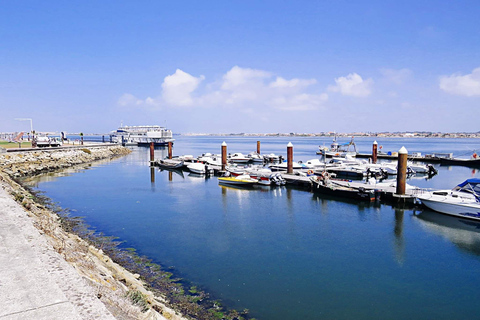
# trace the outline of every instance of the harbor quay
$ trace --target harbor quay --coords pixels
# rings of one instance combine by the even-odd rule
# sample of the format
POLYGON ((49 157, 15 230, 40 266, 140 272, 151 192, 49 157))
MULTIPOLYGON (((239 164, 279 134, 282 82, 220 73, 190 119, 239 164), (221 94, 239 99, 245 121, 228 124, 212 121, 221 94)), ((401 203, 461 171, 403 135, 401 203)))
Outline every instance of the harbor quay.
POLYGON ((0 319, 85 319, 172 319, 179 320, 184 319, 181 315, 165 305, 163 298, 155 295, 148 290, 138 274, 133 274, 115 262, 99 248, 65 229, 59 216, 37 199, 37 195, 32 193, 17 182, 17 179, 55 171, 83 166, 106 159, 111 159, 129 154, 131 150, 118 145, 86 145, 81 148, 53 148, 46 150, 19 150, 0 154, 0 215, 2 219, 0 234, 2 241, 0 256, 0 294, 3 298, 0 319), (139 296, 143 305, 138 303, 139 296))

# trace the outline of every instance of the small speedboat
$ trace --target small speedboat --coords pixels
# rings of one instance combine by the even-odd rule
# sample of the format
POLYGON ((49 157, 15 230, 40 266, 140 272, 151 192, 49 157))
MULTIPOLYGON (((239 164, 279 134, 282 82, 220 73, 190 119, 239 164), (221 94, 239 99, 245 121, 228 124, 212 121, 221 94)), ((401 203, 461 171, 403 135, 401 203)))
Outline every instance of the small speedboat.
POLYGON ((325 162, 318 159, 313 159, 303 162, 303 164, 309 169, 315 169, 322 168, 322 169, 326 167, 326 163, 325 162))
POLYGON ((276 162, 280 161, 281 157, 281 156, 276 155, 273 153, 268 154, 263 156, 266 162, 276 162))
POLYGON ((247 157, 241 153, 235 153, 231 155, 230 154, 229 161, 230 161, 234 163, 246 163, 250 161, 250 158, 247 157))
POLYGON ((183 167, 184 165, 184 161, 182 160, 167 159, 163 159, 163 160, 158 161, 158 166, 162 168, 171 169, 179 169, 183 167))
POLYGON ((258 180, 258 184, 265 185, 271 185, 271 178, 272 172, 270 169, 266 168, 257 168, 253 167, 255 168, 247 168, 246 171, 251 178, 256 179, 258 180))
POLYGON ((428 208, 438 212, 450 215, 455 216, 477 220, 480 220, 480 179, 471 178, 467 180, 450 190, 427 191, 420 194, 416 197, 422 204, 428 208))
POLYGON ((438 173, 438 171, 430 164, 425 164, 410 162, 410 160, 407 164, 407 169, 409 169, 415 173, 421 174, 425 174, 434 175, 438 173))
POLYGON ((219 184, 235 185, 246 186, 251 186, 257 184, 259 180, 251 178, 249 175, 239 175, 239 176, 232 177, 234 176, 228 177, 220 177, 218 178, 219 184))
MULTIPOLYGON (((268 167, 273 171, 287 171, 287 162, 285 159, 285 161, 279 164, 271 165, 268 167)), ((306 168, 305 166, 299 163, 293 161, 292 164, 292 166, 293 170, 297 170, 306 168)))
POLYGON ((252 152, 247 155, 247 156, 251 161, 260 163, 264 162, 264 158, 259 154, 255 152, 252 152))
POLYGON ((202 163, 191 163, 187 165, 188 170, 194 173, 199 174, 204 174, 208 172, 209 172, 208 166, 202 163))

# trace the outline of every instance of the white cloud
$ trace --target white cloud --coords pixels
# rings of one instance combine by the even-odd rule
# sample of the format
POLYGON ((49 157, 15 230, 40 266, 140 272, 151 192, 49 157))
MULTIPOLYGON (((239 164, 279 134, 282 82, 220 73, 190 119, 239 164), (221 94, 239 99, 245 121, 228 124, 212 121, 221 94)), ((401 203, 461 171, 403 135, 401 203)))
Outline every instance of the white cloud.
POLYGON ((371 78, 363 80, 361 76, 356 73, 352 73, 344 77, 340 77, 335 79, 336 85, 334 86, 329 86, 328 89, 333 92, 340 92, 342 95, 360 97, 365 97, 371 94, 371 88, 373 84, 373 80, 371 78))
POLYGON ((137 98, 133 95, 128 93, 125 93, 119 98, 117 103, 121 106, 125 106, 138 105, 142 103, 143 101, 137 98))
POLYGON ((290 80, 287 80, 281 77, 277 77, 275 81, 270 83, 269 87, 274 88, 286 88, 305 87, 311 85, 316 84, 316 80, 314 79, 307 79, 309 80, 303 79, 299 79, 295 78, 290 80))
POLYGON ((387 80, 396 84, 401 84, 405 83, 412 75, 414 73, 410 70, 405 68, 396 70, 397 69, 387 69, 385 68, 380 70, 381 73, 387 80))
POLYGON ((195 77, 179 69, 172 75, 166 76, 162 85, 163 92, 162 93, 162 97, 164 101, 167 105, 176 106, 193 106, 193 99, 191 96, 192 92, 196 90, 200 82, 204 80, 204 76, 195 77))
POLYGON ((119 99, 118 104, 124 106, 128 105, 133 106, 146 105, 150 106, 175 107, 181 106, 186 107, 223 108, 227 107, 236 108, 240 110, 265 110, 269 108, 280 110, 312 110, 320 108, 324 102, 328 99, 328 95, 324 93, 315 93, 307 92, 308 87, 316 83, 316 79, 302 79, 294 78, 289 80, 277 76, 274 80, 272 72, 235 66, 221 77, 221 81, 206 84, 201 93, 197 92, 200 83, 205 79, 203 76, 195 77, 179 69, 172 75, 165 77, 162 86, 161 96, 156 99, 149 98, 142 100, 130 94, 125 94, 119 99))
POLYGON ((295 95, 287 96, 282 96, 272 99, 271 104, 273 107, 281 110, 300 111, 315 110, 321 107, 324 102, 328 100, 328 95, 324 93, 325 94, 310 94, 303 93, 295 95))
POLYGON ((439 85, 442 90, 450 94, 460 95, 465 96, 476 96, 480 95, 480 68, 476 68, 469 74, 465 75, 455 74, 448 76, 441 76, 439 85))
POLYGON ((258 84, 262 83, 263 79, 271 77, 271 73, 265 71, 247 68, 242 68, 235 66, 223 76, 223 83, 220 89, 227 90, 235 90, 242 87, 251 87, 258 84))

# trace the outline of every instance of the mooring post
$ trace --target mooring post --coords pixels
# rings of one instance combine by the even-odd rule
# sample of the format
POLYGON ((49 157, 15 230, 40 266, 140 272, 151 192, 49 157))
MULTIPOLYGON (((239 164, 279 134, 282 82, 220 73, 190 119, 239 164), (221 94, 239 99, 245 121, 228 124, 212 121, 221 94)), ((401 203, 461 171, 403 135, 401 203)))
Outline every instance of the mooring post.
POLYGON ((154 142, 151 142, 150 145, 150 164, 152 164, 154 160, 154 142))
POLYGON ((407 160, 408 156, 408 152, 406 148, 404 147, 403 147, 399 150, 398 155, 397 176, 396 194, 399 195, 405 195, 406 185, 407 160))
POLYGON ((227 162, 227 145, 225 141, 224 141, 221 146, 222 164, 222 171, 225 171, 226 166, 227 162))
POLYGON ((292 174, 293 172, 293 145, 290 141, 287 146, 287 173, 292 174))
POLYGON ((168 143, 168 159, 172 159, 172 143, 170 140, 168 143))
POLYGON ((377 148, 378 144, 377 141, 375 141, 373 142, 372 155, 372 163, 375 164, 377 163, 377 148))
POLYGON ((257 154, 260 154, 260 149, 261 151, 260 145, 260 141, 257 141, 257 154))

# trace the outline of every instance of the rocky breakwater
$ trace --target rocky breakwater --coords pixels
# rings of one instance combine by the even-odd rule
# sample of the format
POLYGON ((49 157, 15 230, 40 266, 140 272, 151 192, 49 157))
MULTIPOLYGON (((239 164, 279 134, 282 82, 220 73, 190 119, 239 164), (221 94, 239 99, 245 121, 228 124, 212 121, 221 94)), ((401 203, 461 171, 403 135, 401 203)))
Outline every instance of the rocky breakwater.
POLYGON ((76 149, 52 150, 43 150, 24 152, 0 153, 0 170, 15 178, 31 175, 39 174, 44 172, 53 171, 73 166, 79 164, 87 163, 103 159, 109 159, 125 155, 131 152, 129 149, 121 146, 110 146, 106 147, 88 147, 76 149))

